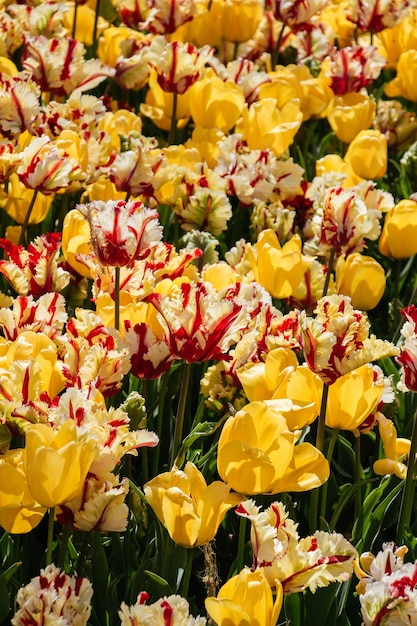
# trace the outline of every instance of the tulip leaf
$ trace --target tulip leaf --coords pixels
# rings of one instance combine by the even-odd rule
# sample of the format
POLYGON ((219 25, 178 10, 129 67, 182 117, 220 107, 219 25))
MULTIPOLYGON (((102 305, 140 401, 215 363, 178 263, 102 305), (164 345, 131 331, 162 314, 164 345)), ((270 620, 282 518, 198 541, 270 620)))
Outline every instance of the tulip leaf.
POLYGON ((284 602, 283 606, 286 620, 287 623, 291 624, 291 626, 304 626, 304 595, 301 593, 295 593, 284 596, 284 602))
POLYGON ((6 618, 11 608, 10 603, 10 593, 7 584, 20 566, 19 562, 12 565, 0 575, 0 622, 3 622, 6 618))
POLYGON ((109 572, 107 559, 101 534, 97 531, 92 531, 91 557, 92 575, 92 582, 94 590, 95 601, 95 605, 100 624, 104 625, 108 623, 108 582, 109 572))
POLYGON ((172 594, 172 590, 168 582, 163 578, 155 573, 148 570, 144 570, 144 573, 159 586, 165 591, 162 592, 167 594, 166 595, 172 594))
POLYGON ((201 437, 205 437, 213 434, 231 415, 226 414, 217 422, 201 422, 187 435, 183 441, 175 461, 175 464, 180 468, 184 463, 186 453, 193 443, 201 437))

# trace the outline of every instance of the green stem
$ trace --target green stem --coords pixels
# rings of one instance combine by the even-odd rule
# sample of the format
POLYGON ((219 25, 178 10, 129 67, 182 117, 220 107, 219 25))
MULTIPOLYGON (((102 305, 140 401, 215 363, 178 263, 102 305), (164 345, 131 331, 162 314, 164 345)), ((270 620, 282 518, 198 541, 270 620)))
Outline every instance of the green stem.
MULTIPOLYGON (((329 387, 325 382, 323 388, 321 404, 317 427, 316 442, 316 448, 321 452, 323 452, 325 435, 325 420, 329 387)), ((310 508, 310 532, 314 532, 317 528, 320 488, 316 488, 311 491, 310 508)))
POLYGON ((96 56, 97 37, 97 33, 98 21, 100 9, 100 0, 96 0, 95 18, 94 23, 93 31, 92 44, 92 57, 96 56))
POLYGON ((59 549, 58 567, 63 570, 67 553, 68 542, 72 532, 71 526, 65 525, 62 530, 60 550, 59 549))
MULTIPOLYGON (((158 410, 156 422, 156 433, 161 441, 162 424, 163 420, 165 399, 168 385, 169 373, 164 371, 161 381, 161 385, 159 391, 159 395, 158 410)), ((152 467, 152 475, 155 476, 158 472, 160 452, 160 443, 154 450, 154 457, 152 467)))
POLYGON ((35 189, 32 198, 25 216, 23 224, 22 224, 20 236, 18 244, 22 246, 25 240, 26 234, 30 218, 38 193, 38 189, 35 189))
POLYGON ((194 555, 194 549, 187 549, 187 556, 186 565, 183 578, 182 585, 182 596, 186 598, 188 597, 189 585, 191 576, 193 559, 194 555))
POLYGON ((410 527, 411 516, 413 508, 414 499, 415 477, 416 458, 417 448, 417 414, 415 414, 414 419, 410 450, 408 462, 407 473, 403 491, 396 537, 396 542, 398 546, 402 545, 404 542, 404 537, 406 529, 410 527))
POLYGON ((172 108, 171 127, 169 130, 168 143, 171 147, 175 140, 175 134, 177 130, 177 113, 178 99, 178 95, 176 91, 172 95, 172 108))
POLYGON ((244 552, 246 541, 246 534, 247 518, 243 516, 240 516, 239 530, 237 555, 236 562, 236 568, 237 574, 243 569, 244 563, 244 552))
POLYGON ((358 520, 362 509, 362 490, 360 486, 360 482, 362 479, 362 475, 361 454, 360 435, 355 437, 355 463, 354 476, 356 488, 355 495, 355 519, 358 520))
POLYGON ((283 37, 284 32, 285 28, 285 24, 283 23, 277 40, 276 45, 271 57, 271 66, 272 64, 271 70, 274 71, 277 64, 278 63, 279 51, 283 37))
POLYGON ((330 252, 329 260, 327 270, 325 281, 323 289, 322 297, 325 297, 327 294, 330 281, 331 275, 333 271, 333 268, 335 256, 335 248, 332 248, 330 252))
MULTIPOLYGON (((339 429, 332 429, 332 432, 326 457, 330 468, 335 446, 338 437, 339 429)), ((321 489, 321 498, 320 519, 325 521, 326 517, 327 496, 328 488, 328 480, 323 485, 321 489)))
POLYGON ((73 23, 72 32, 72 36, 71 34, 72 39, 75 39, 76 31, 77 12, 78 8, 78 2, 75 0, 74 12, 73 23))
POLYGON ((120 323, 120 266, 115 266, 115 276, 114 299, 114 307, 115 305, 114 314, 114 325, 116 330, 119 331, 120 323))
POLYGON ((49 510, 48 524, 47 539, 47 547, 45 565, 48 566, 52 561, 52 548, 53 540, 54 522, 55 508, 51 507, 49 510))
POLYGON ((186 403, 191 371, 191 363, 184 363, 183 375, 180 392, 175 425, 174 436, 171 454, 171 468, 175 461, 176 457, 181 445, 186 403))

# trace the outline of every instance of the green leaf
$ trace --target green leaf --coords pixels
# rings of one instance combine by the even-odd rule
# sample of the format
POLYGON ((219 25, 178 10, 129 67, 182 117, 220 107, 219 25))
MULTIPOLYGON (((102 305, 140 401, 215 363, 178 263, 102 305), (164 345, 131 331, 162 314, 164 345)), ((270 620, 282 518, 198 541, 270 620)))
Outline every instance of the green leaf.
POLYGON ((0 622, 4 621, 8 615, 12 607, 11 608, 10 592, 8 588, 8 583, 19 567, 21 563, 17 562, 12 565, 4 572, 0 576, 0 622))
POLYGON ((164 593, 165 595, 169 595, 173 593, 173 591, 168 582, 163 578, 155 573, 148 570, 143 571, 148 577, 159 585, 164 591, 160 593, 164 593))
POLYGON ((304 595, 301 593, 295 593, 284 596, 284 600, 283 604, 284 614, 287 621, 292 626, 304 626, 304 595))
POLYGON ((101 534, 94 530, 92 533, 91 560, 92 572, 92 581, 94 592, 94 604, 100 622, 103 626, 108 623, 108 595, 107 590, 108 586, 109 574, 108 564, 101 534))

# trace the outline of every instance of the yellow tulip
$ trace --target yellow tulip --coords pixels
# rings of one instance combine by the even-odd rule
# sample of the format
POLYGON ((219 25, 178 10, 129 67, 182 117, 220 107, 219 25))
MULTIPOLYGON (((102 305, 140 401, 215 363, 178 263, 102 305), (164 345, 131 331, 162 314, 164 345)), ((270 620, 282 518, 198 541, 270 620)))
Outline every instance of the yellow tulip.
POLYGON ((220 481, 216 481, 208 485, 201 473, 193 463, 187 462, 183 471, 174 466, 171 471, 158 475, 147 483, 144 487, 145 496, 160 521, 166 528, 173 541, 180 545, 190 548, 202 545, 212 540, 215 536, 219 526, 229 509, 239 504, 242 499, 240 495, 230 492, 230 486, 220 481))
POLYGON ((367 95, 365 91, 357 93, 349 93, 342 96, 337 96, 329 106, 327 117, 330 125, 338 138, 345 143, 350 143, 359 132, 369 128, 375 115, 376 106, 374 100, 367 95))
MULTIPOLYGON (((171 126, 171 122, 173 109, 173 94, 162 90, 157 81, 156 72, 152 70, 148 82, 149 90, 146 95, 145 103, 141 104, 140 109, 141 114, 151 119, 154 124, 159 128, 163 130, 169 130, 171 126)), ((177 128, 183 128, 188 122, 191 114, 190 107, 190 94, 188 89, 184 94, 179 94, 177 98, 176 118, 177 122, 177 128)))
POLYGON ((41 387, 40 392, 47 392, 51 400, 62 391, 64 387, 64 379, 57 365, 57 345, 46 335, 29 331, 25 331, 18 335, 17 339, 10 344, 5 360, 1 359, 1 366, 6 368, 15 361, 26 361, 32 358, 36 360, 40 366, 39 373, 41 387))
POLYGON ((222 26, 223 36, 226 41, 233 42, 246 42, 254 35, 263 15, 264 10, 262 0, 230 0, 223 3, 221 22, 222 26))
POLYGON ((379 241, 379 249, 381 253, 387 256, 399 259, 402 258, 408 258, 417 253, 417 202, 410 199, 401 200, 397 205, 386 214, 384 225, 379 241))
POLYGON ((240 116, 245 102, 245 98, 241 89, 231 80, 224 81, 219 77, 213 74, 207 74, 204 78, 196 82, 190 89, 190 107, 191 115, 196 125, 206 128, 217 128, 224 132, 227 132, 234 127, 236 122, 240 116))
POLYGON ((352 141, 349 146, 345 156, 345 161, 350 164, 355 173, 362 178, 370 180, 381 178, 385 175, 387 169, 388 159, 388 144, 386 136, 378 130, 363 130, 358 133, 352 141))
POLYGON ((289 430, 285 417, 279 412, 275 410, 266 402, 257 401, 247 405, 226 421, 219 439, 217 467, 220 476, 236 491, 250 495, 265 493, 278 493, 290 490, 298 491, 319 486, 328 478, 328 464, 321 453, 309 443, 294 447, 298 436, 289 430))
POLYGON ((241 134, 252 150, 259 150, 270 149, 279 158, 284 154, 291 144, 303 120, 303 116, 300 110, 300 100, 296 98, 289 100, 280 109, 275 98, 264 98, 253 103, 249 107, 245 106, 242 111, 242 117, 237 123, 235 128, 236 132, 241 134))
POLYGON ((345 177, 343 181, 343 187, 348 188, 357 185, 364 180, 355 173, 350 163, 347 163, 340 155, 334 154, 329 154, 316 161, 316 175, 321 176, 328 172, 341 172, 345 177))
POLYGON ((77 254, 83 254, 88 255, 93 252, 93 248, 90 243, 91 239, 91 234, 90 227, 87 221, 76 208, 66 214, 62 228, 62 253, 65 259, 74 270, 86 278, 91 278, 90 271, 87 266, 77 260, 77 254))
POLYGON ((354 431, 358 429, 370 414, 375 411, 381 398, 384 388, 383 382, 374 382, 374 373, 372 367, 367 364, 338 378, 329 388, 328 400, 326 414, 326 426, 335 429, 354 431))
MULTIPOLYGON (((290 349, 279 348, 269 351, 264 362, 248 363, 238 369, 237 374, 247 397, 250 402, 283 399, 287 401, 288 407, 282 402, 280 409, 286 418, 289 429, 293 431, 304 427, 312 423, 318 415, 323 386, 320 378, 316 375, 305 365, 300 366, 294 352, 290 349)), ((272 402, 269 406, 275 406, 272 402)), ((280 406, 277 402, 276 407, 280 406)))
POLYGON ((248 249, 248 254, 256 280, 275 298, 289 298, 300 283, 308 265, 303 259, 301 251, 302 244, 299 236, 295 235, 281 247, 275 232, 269 229, 263 231, 259 234, 256 246, 256 254, 252 247, 248 249))
POLYGON ((222 25, 224 0, 213 0, 208 3, 205 1, 196 3, 198 9, 193 19, 180 26, 175 33, 175 38, 183 42, 190 42, 199 47, 206 45, 213 47, 218 47, 221 41, 223 35, 222 30, 222 25))
POLYGON ((276 595, 275 600, 270 586, 261 568, 253 571, 245 567, 239 574, 231 578, 220 588, 217 597, 210 597, 205 600, 206 611, 218 626, 276 626, 281 609, 283 598, 283 592, 280 583, 276 583, 276 595))
POLYGON ((382 413, 377 413, 377 419, 380 436, 384 447, 384 458, 379 459, 374 463, 373 468, 374 472, 379 475, 395 475, 402 480, 405 480, 407 473, 407 466, 406 461, 409 456, 411 444, 410 440, 402 438, 397 438, 397 432, 394 423, 389 419, 385 417, 382 413))
POLYGON ((96 445, 92 440, 78 441, 76 427, 72 420, 67 420, 56 432, 50 427, 43 424, 37 424, 31 425, 26 434, 26 443, 23 453, 23 465, 27 480, 29 490, 34 499, 44 507, 51 508, 72 500, 79 493, 96 454, 96 445))
POLYGON ((22 449, 16 449, 7 452, 0 457, 0 482, 1 486, 0 495, 0 526, 10 533, 19 534, 29 532, 39 524, 46 512, 46 508, 36 502, 29 491, 25 474, 22 465, 22 449))
POLYGON ((397 76, 385 86, 385 92, 388 97, 394 97, 401 96, 413 102, 417 102, 417 50, 408 50, 400 55, 397 67, 397 76))
MULTIPOLYGON (((28 188, 21 182, 16 174, 11 174, 6 194, 2 189, 0 192, 0 205, 13 220, 20 224, 23 224, 31 202, 33 197, 34 191, 28 188)), ((55 195, 51 194, 46 196, 42 193, 38 192, 35 203, 30 215, 29 224, 36 224, 42 222, 47 215, 53 199, 55 195)))
MULTIPOLYGON (((97 19, 96 17, 96 11, 94 10, 86 4, 79 4, 77 3, 76 26, 74 38, 80 41, 86 46, 91 46, 93 43, 93 35, 96 28, 97 36, 98 36, 109 28, 109 23, 99 15, 97 19), (96 18, 97 22, 95 23, 96 18)), ((62 20, 64 26, 70 34, 71 32, 72 34, 74 18, 74 8, 69 8, 69 10, 63 12, 62 20)))
POLYGON ((140 44, 143 41, 147 39, 145 35, 127 27, 122 25, 110 26, 105 29, 98 40, 97 53, 98 58, 104 63, 112 67, 116 67, 116 64, 122 54, 122 49, 121 44, 128 40, 134 40, 140 44))
POLYGON ((357 253, 353 253, 345 258, 341 257, 338 259, 336 267, 336 282, 337 292, 350 297, 354 308, 367 311, 375 308, 381 299, 384 293, 386 285, 386 279, 384 269, 374 258, 357 253))

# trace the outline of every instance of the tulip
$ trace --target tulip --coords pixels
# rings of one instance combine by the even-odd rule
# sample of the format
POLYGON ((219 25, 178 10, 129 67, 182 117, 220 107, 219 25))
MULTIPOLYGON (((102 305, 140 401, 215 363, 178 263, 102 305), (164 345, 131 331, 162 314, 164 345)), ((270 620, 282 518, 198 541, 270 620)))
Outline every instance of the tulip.
POLYGON ((345 143, 350 143, 360 131, 370 127, 375 114, 376 106, 374 100, 363 91, 358 93, 352 92, 335 98, 333 102, 329 107, 327 115, 329 123, 338 138, 345 143))
POLYGON ((22 452, 19 448, 5 453, 0 458, 0 482, 2 486, 0 493, 0 526, 4 528, 7 532, 18 534, 29 532, 39 524, 46 512, 46 508, 37 503, 32 496, 28 488, 27 480, 21 463, 22 452))
POLYGON ((379 241, 379 249, 382 254, 398 259, 410 257, 417 253, 417 202, 410 199, 404 199, 394 206, 386 215, 382 232, 379 241))
POLYGON ((288 409, 283 403, 281 410, 284 414, 291 431, 303 428, 314 421, 318 415, 322 390, 322 384, 319 378, 305 365, 299 366, 295 353, 291 349, 278 348, 268 352, 265 362, 249 363, 238 369, 237 374, 249 401, 287 399, 289 403, 288 409))
MULTIPOLYGON (((134 41, 139 44, 146 39, 145 35, 123 25, 116 26, 108 26, 101 34, 98 40, 97 51, 97 55, 103 64, 106 64, 112 67, 116 67, 117 62, 122 54, 122 44, 127 41, 134 41)), ((128 111, 122 110, 126 113, 128 111)))
POLYGON ((196 82, 190 89, 190 110, 195 124, 203 128, 216 128, 226 133, 235 126, 236 122, 240 116, 245 102, 245 100, 242 90, 232 81, 223 81, 219 76, 207 74, 203 79, 196 82))
POLYGON ((295 447, 297 435, 290 431, 285 417, 266 402, 256 401, 247 405, 234 416, 229 418, 224 425, 219 441, 217 465, 219 475, 237 491, 250 495, 262 493, 276 493, 290 490, 299 491, 319 486, 328 478, 329 469, 326 459, 310 444, 305 443, 295 447))
MULTIPOLYGON (((174 94, 163 90, 158 83, 155 71, 151 71, 148 83, 149 90, 146 95, 145 102, 140 105, 140 111, 142 115, 149 117, 158 128, 165 130, 169 130, 171 125, 173 106, 174 94)), ((191 114, 189 105, 190 99, 189 90, 183 94, 179 94, 177 98, 177 104, 175 114, 178 130, 187 124, 191 114)))
POLYGON ((400 96, 413 102, 417 102, 417 50, 412 49, 404 52, 400 55, 397 66, 397 76, 385 86, 385 92, 388 97, 395 97, 400 96))
POLYGON ((78 5, 75 10, 71 9, 63 13, 63 26, 70 32, 74 32, 74 38, 78 41, 82 42, 85 46, 91 46, 95 43, 93 40, 93 34, 96 28, 97 37, 103 33, 105 33, 109 26, 108 22, 100 16, 96 17, 96 12, 90 6, 76 2, 74 5, 78 5), (75 33, 73 28, 74 19, 76 20, 75 29, 75 33), (94 23, 97 18, 97 24, 94 23))
POLYGON ((145 604, 149 598, 149 594, 142 590, 138 595, 136 605, 128 606, 123 601, 119 611, 119 615, 121 622, 121 626, 126 626, 150 624, 163 624, 167 626, 195 626, 206 626, 206 619, 199 616, 195 618, 189 614, 189 605, 186 599, 178 595, 164 596, 152 604, 145 604))
POLYGON ((374 462, 373 467, 374 472, 379 475, 396 475, 400 480, 405 480, 407 475, 407 466, 406 461, 409 456, 411 444, 410 440, 397 437, 397 432, 394 423, 389 419, 385 417, 382 413, 377 413, 377 419, 379 432, 384 448, 384 457, 374 462))
POLYGON ((183 471, 174 466, 170 472, 166 472, 155 477, 144 485, 145 497, 160 521, 166 528, 173 541, 180 545, 190 548, 202 545, 212 540, 215 536, 219 526, 229 509, 237 505, 242 499, 239 494, 230 493, 230 486, 220 481, 216 481, 208 485, 201 473, 193 463, 187 462, 183 471))
POLYGON ((345 257, 339 257, 336 267, 336 285, 338 293, 351 297, 352 306, 358 309, 367 311, 376 307, 380 301, 384 293, 386 284, 386 279, 384 269, 374 258, 357 253, 353 253, 345 257))
POLYGON ((356 431, 371 413, 375 411, 381 399, 384 388, 383 382, 375 382, 374 377, 374 372, 371 366, 367 364, 337 379, 335 383, 330 386, 329 390, 325 422, 328 427, 336 429, 356 431))
POLYGON ((245 567, 239 574, 229 579, 220 589, 216 598, 210 597, 205 600, 206 611, 218 626, 272 626, 276 625, 282 606, 283 594, 281 585, 277 582, 275 590, 276 594, 275 600, 270 586, 261 570, 252 571, 245 567))
POLYGON ((221 22, 222 26, 223 36, 226 41, 242 43, 248 41, 255 33, 263 15, 263 4, 261 0, 231 0, 223 4, 221 22))
POLYGON ((301 252, 301 240, 299 236, 295 235, 281 248, 275 232, 269 229, 261 232, 256 245, 256 253, 251 247, 248 251, 250 262, 256 279, 274 298, 285 298, 290 297, 300 283, 307 268, 307 264, 303 259, 301 252))
POLYGON ((362 178, 371 180, 381 178, 385 175, 387 169, 388 157, 388 144, 386 136, 378 130, 364 130, 359 132, 349 145, 347 152, 345 156, 345 161, 349 163, 356 174, 362 178))
POLYGON ((68 419, 56 432, 50 427, 43 424, 32 424, 26 434, 26 444, 23 454, 23 464, 29 490, 34 499, 44 507, 51 508, 71 500, 76 497, 83 485, 84 481, 96 454, 96 445, 92 440, 82 442, 78 440, 75 422, 68 419))
POLYGON ((284 154, 291 144, 303 120, 303 115, 300 109, 300 101, 296 98, 289 100, 280 108, 274 98, 265 98, 255 102, 249 107, 244 107, 242 111, 242 117, 236 124, 236 133, 241 133, 244 139, 252 150, 261 150, 270 149, 279 158, 284 154))
MULTIPOLYGON (((7 195, 2 189, 0 192, 0 205, 11 218, 20 224, 23 224, 27 215, 33 196, 33 191, 25 186, 19 179, 16 173, 12 173, 8 182, 8 191, 7 195)), ((42 222, 48 213, 53 200, 53 195, 46 195, 38 192, 29 217, 29 224, 36 224, 42 222)))
POLYGON ((401 379, 399 386, 404 392, 409 391, 417 392, 417 307, 413 304, 401 310, 401 314, 406 320, 401 330, 402 342, 400 354, 395 360, 401 365, 401 379))
POLYGON ((77 255, 89 255, 93 253, 93 249, 91 245, 91 231, 88 223, 77 209, 73 209, 66 214, 64 219, 62 231, 62 250, 64 258, 71 267, 82 276, 91 278, 91 274, 89 268, 83 263, 78 260, 77 255))

